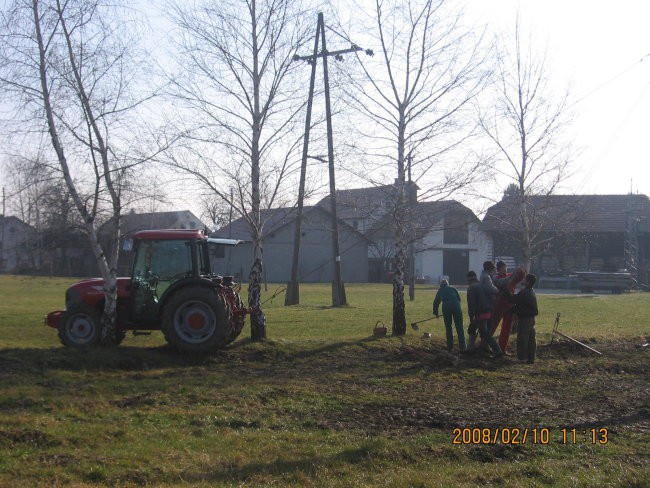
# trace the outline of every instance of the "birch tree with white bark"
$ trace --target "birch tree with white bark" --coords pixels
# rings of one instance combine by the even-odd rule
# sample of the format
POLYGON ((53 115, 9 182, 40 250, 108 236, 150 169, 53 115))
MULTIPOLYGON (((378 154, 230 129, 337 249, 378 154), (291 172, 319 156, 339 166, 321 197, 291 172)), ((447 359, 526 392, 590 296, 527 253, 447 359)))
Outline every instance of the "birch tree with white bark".
POLYGON ((389 169, 395 177, 394 205, 392 210, 395 239, 393 286, 393 336, 406 334, 404 294, 404 266, 409 235, 410 207, 407 195, 407 161, 410 156, 413 181, 422 186, 421 196, 440 199, 470 184, 479 174, 483 161, 459 154, 458 148, 475 134, 476 124, 468 115, 472 100, 485 84, 488 73, 485 64, 486 52, 481 34, 463 25, 462 12, 456 11, 453 2, 446 0, 375 0, 371 11, 365 14, 372 19, 365 31, 374 38, 373 49, 376 55, 371 59, 359 55, 361 77, 351 77, 356 88, 348 92, 353 104, 369 123, 356 125, 360 132, 360 148, 374 167, 373 174, 389 169))
MULTIPOLYGON (((550 70, 545 52, 536 52, 530 39, 526 43, 522 38, 522 30, 517 17, 513 39, 500 42, 493 88, 488 102, 479 106, 479 124, 495 151, 494 157, 497 173, 508 180, 508 198, 514 200, 519 222, 518 229, 520 236, 524 268, 530 270, 534 255, 550 243, 546 240, 538 240, 542 230, 541 221, 533 222, 533 213, 544 214, 543 209, 531 207, 531 196, 552 194, 567 174, 572 154, 571 145, 566 136, 571 119, 568 103, 568 90, 558 95, 554 93, 549 84, 550 70)), ((572 213, 567 216, 566 224, 577 217, 572 213)))
POLYGON ((118 3, 101 0, 14 0, 2 13, 2 28, 0 55, 0 82, 3 86, 5 101, 16 108, 11 132, 15 144, 30 144, 33 137, 37 146, 41 140, 49 140, 52 160, 56 161, 59 177, 65 184, 76 209, 80 215, 104 284, 104 302, 99 343, 107 345, 118 343, 120 332, 116 330, 117 266, 123 198, 122 190, 139 159, 132 158, 136 118, 134 112, 146 98, 140 95, 145 65, 134 55, 139 43, 126 20, 126 12, 118 3), (102 245, 99 233, 100 225, 107 221, 108 245, 102 245))
POLYGON ((248 304, 251 310, 251 340, 260 340, 266 337, 266 320, 261 307, 261 282, 263 274, 263 251, 264 221, 261 210, 294 200, 295 188, 289 179, 299 168, 301 121, 299 117, 306 97, 304 86, 296 81, 298 63, 293 63, 293 57, 307 38, 307 27, 302 16, 301 3, 291 0, 212 0, 188 3, 177 1, 169 5, 171 20, 179 28, 178 45, 178 72, 170 76, 172 99, 182 110, 184 145, 171 156, 171 164, 192 176, 204 190, 217 196, 234 209, 236 218, 243 217, 248 224, 253 245, 252 261, 248 286, 248 304))

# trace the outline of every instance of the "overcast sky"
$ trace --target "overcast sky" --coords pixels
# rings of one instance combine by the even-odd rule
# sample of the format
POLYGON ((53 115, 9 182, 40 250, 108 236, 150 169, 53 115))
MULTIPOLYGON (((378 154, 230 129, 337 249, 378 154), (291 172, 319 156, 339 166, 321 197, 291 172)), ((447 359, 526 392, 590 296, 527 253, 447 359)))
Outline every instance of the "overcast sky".
POLYGON ((496 31, 512 31, 517 11, 521 11, 521 25, 534 33, 534 42, 541 50, 547 46, 552 78, 561 91, 568 83, 576 114, 572 128, 574 144, 582 150, 576 155, 573 168, 577 174, 565 185, 569 192, 623 194, 633 191, 650 195, 650 155, 648 151, 648 133, 650 126, 650 0, 621 0, 617 2, 598 0, 468 0, 466 13, 489 22, 490 28, 496 31))

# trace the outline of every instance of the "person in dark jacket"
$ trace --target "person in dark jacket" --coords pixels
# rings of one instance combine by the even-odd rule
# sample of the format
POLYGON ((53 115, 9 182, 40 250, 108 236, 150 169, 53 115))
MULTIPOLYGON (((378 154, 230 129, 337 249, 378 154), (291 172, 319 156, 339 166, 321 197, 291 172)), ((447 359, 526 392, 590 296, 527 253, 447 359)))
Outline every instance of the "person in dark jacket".
POLYGON ((494 281, 496 277, 496 267, 493 261, 485 261, 483 264, 483 271, 481 272, 480 281, 481 285, 488 291, 490 297, 496 302, 496 299, 499 293, 499 289, 495 285, 494 281))
POLYGON ((534 363, 536 358, 536 341, 535 318, 538 314, 538 310, 536 296, 533 287, 536 282, 536 276, 532 274, 528 274, 525 279, 525 287, 518 293, 514 295, 507 289, 505 295, 508 300, 515 304, 516 313, 518 318, 517 356, 520 361, 525 361, 528 363, 534 363))
POLYGON ((457 332, 460 351, 463 352, 467 350, 464 334, 462 313, 460 296, 456 288, 449 286, 447 279, 441 279, 440 286, 433 303, 433 314, 438 318, 440 302, 442 305, 442 312, 446 331, 447 347, 448 352, 453 350, 453 342, 452 320, 453 320, 457 332))
POLYGON ((499 357, 503 355, 501 350, 498 344, 491 334, 490 324, 494 303, 489 291, 480 283, 475 272, 471 270, 467 276, 468 281, 467 300, 469 318, 472 323, 478 330, 482 341, 487 344, 492 351, 495 357, 499 357))

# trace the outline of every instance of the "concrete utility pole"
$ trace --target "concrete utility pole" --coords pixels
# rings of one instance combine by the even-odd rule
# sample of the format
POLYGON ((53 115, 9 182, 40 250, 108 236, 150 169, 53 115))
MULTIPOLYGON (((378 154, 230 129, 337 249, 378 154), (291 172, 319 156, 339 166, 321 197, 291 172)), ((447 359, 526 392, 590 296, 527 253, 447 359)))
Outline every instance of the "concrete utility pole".
MULTIPOLYGON (((323 59, 324 83, 327 129, 329 178, 330 178, 330 207, 332 227, 332 245, 334 269, 334 279, 332 285, 332 306, 344 306, 347 302, 344 285, 342 280, 337 211, 334 160, 334 147, 328 73, 327 57, 333 56, 340 61, 343 54, 363 50, 359 46, 353 45, 347 49, 328 52, 326 46, 324 16, 319 12, 313 54, 308 56, 294 55, 294 61, 305 60, 312 66, 306 120, 299 188, 298 204, 294 240, 294 245, 292 261, 291 281, 288 283, 285 298, 285 305, 294 305, 299 303, 299 289, 298 274, 301 231, 304 203, 304 193, 310 129, 317 61, 319 57, 323 59), (319 53, 319 42, 323 44, 319 53)), ((367 55, 372 55, 372 51, 366 50, 367 55)))
POLYGON ((316 58, 318 54, 319 37, 321 28, 320 14, 314 44, 313 56, 307 57, 303 57, 295 56, 294 60, 306 59, 311 65, 311 72, 309 92, 306 116, 303 148, 299 187, 297 214, 295 229, 291 276, 290 282, 288 283, 285 298, 285 306, 299 304, 300 300, 299 295, 298 269, 299 267, 299 252, 301 237, 301 228, 304 203, 304 198, 306 174, 306 168, 308 156, 309 139, 316 71, 316 58))

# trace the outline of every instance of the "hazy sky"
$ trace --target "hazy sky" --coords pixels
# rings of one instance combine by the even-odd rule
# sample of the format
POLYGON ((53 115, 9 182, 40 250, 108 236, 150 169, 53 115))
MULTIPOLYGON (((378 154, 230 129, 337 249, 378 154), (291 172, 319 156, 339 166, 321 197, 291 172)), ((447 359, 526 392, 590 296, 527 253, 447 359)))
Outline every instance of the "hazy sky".
POLYGON ((573 168, 577 173, 568 183, 566 190, 577 193, 627 193, 633 191, 650 195, 650 155, 648 151, 648 133, 650 126, 650 0, 621 0, 617 2, 596 0, 468 0, 467 13, 481 19, 488 20, 490 28, 496 31, 513 31, 517 11, 521 11, 521 26, 533 32, 535 45, 542 49, 547 46, 552 78, 560 91, 568 84, 576 115, 572 127, 572 139, 580 151, 576 156, 573 168))
MULTIPOLYGON (((521 14, 521 26, 532 33, 535 47, 542 50, 547 47, 550 75, 559 93, 569 86, 575 117, 569 135, 578 150, 573 165, 576 175, 566 181, 562 193, 613 193, 624 194, 631 191, 650 195, 650 159, 647 134, 650 125, 650 0, 505 0, 464 0, 470 23, 486 23, 493 34, 513 31, 517 12, 521 14)), ((170 190, 170 206, 174 208, 190 208, 199 215, 195 199, 185 198, 170 190)), ((344 180, 339 182, 339 188, 346 188, 344 180)), ((156 9, 151 8, 148 13, 154 14, 156 9)), ((472 202, 463 202, 473 207, 472 202)))
MULTIPOLYGON (((513 32, 518 11, 522 29, 531 34, 535 49, 546 50, 550 77, 559 94, 570 88, 570 102, 575 116, 568 135, 577 150, 571 168, 575 174, 564 182, 558 193, 626 194, 631 191, 650 195, 650 155, 648 151, 648 131, 650 124, 650 0, 621 0, 617 2, 598 0, 465 0, 467 20, 477 25, 486 23, 491 34, 508 34, 513 32)), ((490 203, 477 201, 458 195, 456 197, 481 214, 490 203)), ((358 187, 364 183, 339 181, 337 188, 358 187)), ((175 206, 192 206, 181 198, 175 206)), ((338 2, 339 7, 346 2, 338 2)))

